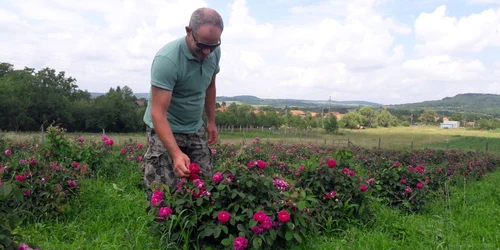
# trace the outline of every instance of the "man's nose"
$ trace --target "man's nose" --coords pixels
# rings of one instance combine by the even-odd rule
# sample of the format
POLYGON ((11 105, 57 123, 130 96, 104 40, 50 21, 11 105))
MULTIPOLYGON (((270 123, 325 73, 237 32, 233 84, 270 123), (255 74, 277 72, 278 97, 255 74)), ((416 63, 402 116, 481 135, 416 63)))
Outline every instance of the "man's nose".
POLYGON ((204 55, 208 56, 211 52, 210 49, 204 49, 202 50, 204 54, 204 55))

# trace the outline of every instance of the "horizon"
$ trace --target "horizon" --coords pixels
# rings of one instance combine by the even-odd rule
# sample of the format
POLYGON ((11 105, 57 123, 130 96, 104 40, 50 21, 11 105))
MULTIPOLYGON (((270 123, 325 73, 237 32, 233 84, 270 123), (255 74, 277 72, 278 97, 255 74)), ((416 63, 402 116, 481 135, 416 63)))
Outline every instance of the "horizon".
POLYGON ((204 0, 183 1, 175 0, 164 4, 157 1, 111 0, 104 2, 93 0, 78 2, 58 0, 20 1, 7 0, 0 8, 0 29, 2 34, 0 56, 3 62, 12 63, 15 69, 29 67, 37 70, 48 67, 77 79, 79 89, 101 93, 118 86, 128 86, 136 93, 147 93, 150 87, 149 72, 153 56, 166 42, 184 35, 184 29, 193 10, 199 7, 210 7, 216 9, 224 19, 225 27, 222 37, 221 71, 217 77, 217 96, 253 95, 263 99, 291 99, 327 101, 330 96, 335 101, 363 101, 389 105, 394 105, 437 100, 465 93, 500 94, 500 60, 493 55, 500 53, 500 0, 426 0, 417 4, 393 0, 322 0, 266 0, 262 2, 239 0, 226 1, 204 0))
MULTIPOLYGON (((354 100, 356 99, 350 100, 331 100, 333 102, 365 102, 377 104, 383 106, 389 106, 400 105, 413 104, 430 101, 440 101, 446 98, 451 98, 455 97, 459 95, 498 95, 500 94, 488 93, 459 93, 453 96, 446 96, 439 99, 427 100, 426 100, 419 102, 412 102, 396 104, 384 103, 379 103, 363 100, 354 100)), ((226 96, 220 95, 215 96, 218 98, 222 97, 227 98, 232 98, 245 96, 258 98, 261 99, 282 100, 286 100, 309 101, 322 101, 326 102, 330 101, 327 98, 326 100, 322 99, 308 99, 286 98, 268 98, 252 95, 248 95, 243 94, 243 95, 226 96)), ((147 92, 133 92, 134 95, 144 95, 150 94, 147 92)), ((91 94, 98 94, 103 95, 108 92, 93 92, 87 91, 91 94)))

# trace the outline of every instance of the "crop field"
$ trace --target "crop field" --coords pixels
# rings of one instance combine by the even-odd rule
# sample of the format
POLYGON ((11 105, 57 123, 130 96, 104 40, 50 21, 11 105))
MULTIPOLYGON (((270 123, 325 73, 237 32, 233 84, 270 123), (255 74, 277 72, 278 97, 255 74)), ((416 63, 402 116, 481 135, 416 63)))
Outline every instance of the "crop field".
POLYGON ((196 162, 191 165, 192 176, 175 187, 157 187, 151 200, 147 200, 142 178, 143 157, 146 149, 145 134, 71 134, 52 127, 44 133, 0 133, 0 245, 7 249, 35 248, 44 249, 500 249, 500 171, 500 133, 420 127, 356 130, 344 130, 331 136, 320 131, 304 133, 269 133, 258 129, 220 133, 220 143, 212 148, 215 169, 210 175, 197 174, 196 162))

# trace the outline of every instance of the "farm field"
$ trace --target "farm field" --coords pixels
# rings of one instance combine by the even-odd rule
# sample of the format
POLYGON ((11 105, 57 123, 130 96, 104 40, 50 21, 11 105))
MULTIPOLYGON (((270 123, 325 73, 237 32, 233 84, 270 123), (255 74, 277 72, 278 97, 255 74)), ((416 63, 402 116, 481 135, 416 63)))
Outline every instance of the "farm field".
MULTIPOLYGON (((199 242, 193 235, 185 238, 175 232, 187 235, 194 227, 193 222, 198 220, 203 244, 227 244, 227 249, 232 249, 236 235, 246 236, 246 250, 273 244, 273 249, 286 243, 304 249, 500 249, 500 204, 499 187, 500 181, 498 149, 498 133, 458 130, 402 129, 343 131, 344 135, 327 136, 319 134, 311 138, 269 136, 271 144, 267 143, 265 134, 246 132, 246 146, 237 145, 243 140, 237 137, 239 132, 221 134, 221 144, 214 148, 214 160, 221 175, 205 178, 203 187, 195 194, 163 190, 162 205, 171 208, 170 214, 160 209, 161 205, 153 206, 152 214, 145 212, 150 205, 146 200, 141 178, 141 161, 145 149, 142 135, 107 135, 107 139, 97 134, 65 134, 52 130, 43 137, 47 145, 37 144, 39 134, 4 134, 0 159, 0 180, 18 187, 24 192, 24 200, 19 203, 8 203, 34 213, 14 230, 24 237, 22 242, 34 242, 42 249, 183 249, 186 239, 199 242), (347 148, 321 144, 321 138, 339 140, 348 137, 356 147, 347 148), (260 222, 251 223, 257 211, 264 211, 274 222, 269 229, 260 222), (378 136, 385 142, 380 150, 360 147, 364 139, 368 146, 375 138, 378 147, 378 136), (448 147, 473 151, 468 154, 452 150, 436 150, 443 147, 442 140, 449 139, 448 147), (408 145, 399 144, 408 138, 414 138, 415 150, 411 154, 408 145), (232 220, 217 217, 221 211, 228 211, 232 220), (480 146, 488 141, 491 153, 484 153, 480 146), (423 141, 435 149, 420 150, 424 147, 423 141), (164 222, 158 223, 158 214, 164 216, 164 222), (302 146, 293 144, 297 142, 307 142, 302 146), (281 200, 290 201, 283 203, 272 203, 281 200), (26 145, 18 143, 26 138, 26 145), (50 181, 40 182, 46 176, 50 181), (194 209, 185 209, 188 203, 194 209), (477 144, 479 153, 472 147, 477 144), (417 147, 416 138, 422 143, 417 147), (197 211, 196 216, 188 211, 197 211)), ((195 184, 188 181, 183 188, 196 190, 195 184)), ((6 191, 0 187, 0 198, 6 191)))
MULTIPOLYGON (((402 127, 380 128, 361 130, 352 130, 344 129, 340 130, 338 134, 327 134, 323 131, 319 130, 307 133, 303 132, 295 133, 293 130, 286 133, 282 128, 279 134, 266 132, 269 130, 254 129, 240 132, 236 127, 234 132, 226 131, 220 131, 221 143, 231 143, 233 144, 250 143, 252 139, 258 137, 265 141, 284 144, 313 144, 318 145, 325 144, 335 146, 347 146, 347 140, 351 141, 353 145, 357 146, 370 148, 379 146, 379 138, 381 148, 411 149, 412 140, 415 149, 431 148, 438 149, 451 149, 477 151, 485 151, 488 142, 488 151, 493 152, 500 152, 500 130, 491 131, 469 130, 463 128, 457 129, 443 129, 433 126, 417 126, 413 127, 402 127)), ((116 145, 123 145, 135 141, 142 143, 146 143, 145 133, 135 133, 125 134, 109 133, 108 135, 113 137, 116 145)), ((2 132, 0 136, 4 136, 7 139, 18 141, 27 141, 35 143, 41 142, 42 138, 42 133, 24 133, 2 132)), ((98 139, 103 135, 98 133, 69 133, 68 136, 76 138, 80 136, 91 139, 98 139)))

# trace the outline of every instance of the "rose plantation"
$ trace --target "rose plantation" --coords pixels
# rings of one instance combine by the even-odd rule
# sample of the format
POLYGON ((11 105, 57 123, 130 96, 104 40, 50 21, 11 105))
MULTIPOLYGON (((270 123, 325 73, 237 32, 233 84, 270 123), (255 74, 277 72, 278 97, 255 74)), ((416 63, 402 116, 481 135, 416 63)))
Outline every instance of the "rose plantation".
MULTIPOLYGON (((349 224, 356 223, 369 225, 375 220, 373 203, 382 204, 407 214, 422 213, 431 200, 446 199, 449 195, 449 187, 467 180, 480 180, 485 174, 495 171, 500 161, 499 156, 482 152, 467 152, 447 150, 403 150, 333 147, 326 145, 284 145, 266 142, 256 138, 250 144, 217 144, 211 152, 216 167, 211 175, 202 174, 195 161, 190 166, 191 176, 182 180, 174 187, 156 186, 149 201, 145 199, 135 201, 151 218, 149 226, 169 248, 204 249, 302 249, 311 235, 332 234, 349 224)), ((43 249, 37 242, 25 242, 26 235, 20 234, 18 228, 22 225, 44 221, 56 220, 77 208, 72 206, 72 200, 78 199, 81 191, 80 181, 88 179, 109 179, 120 175, 120 171, 131 169, 137 172, 134 187, 146 192, 142 180, 144 145, 131 141, 125 145, 118 145, 108 136, 93 140, 78 136, 72 137, 59 127, 48 127, 45 143, 41 144, 0 139, 0 246, 6 249, 43 249)))

